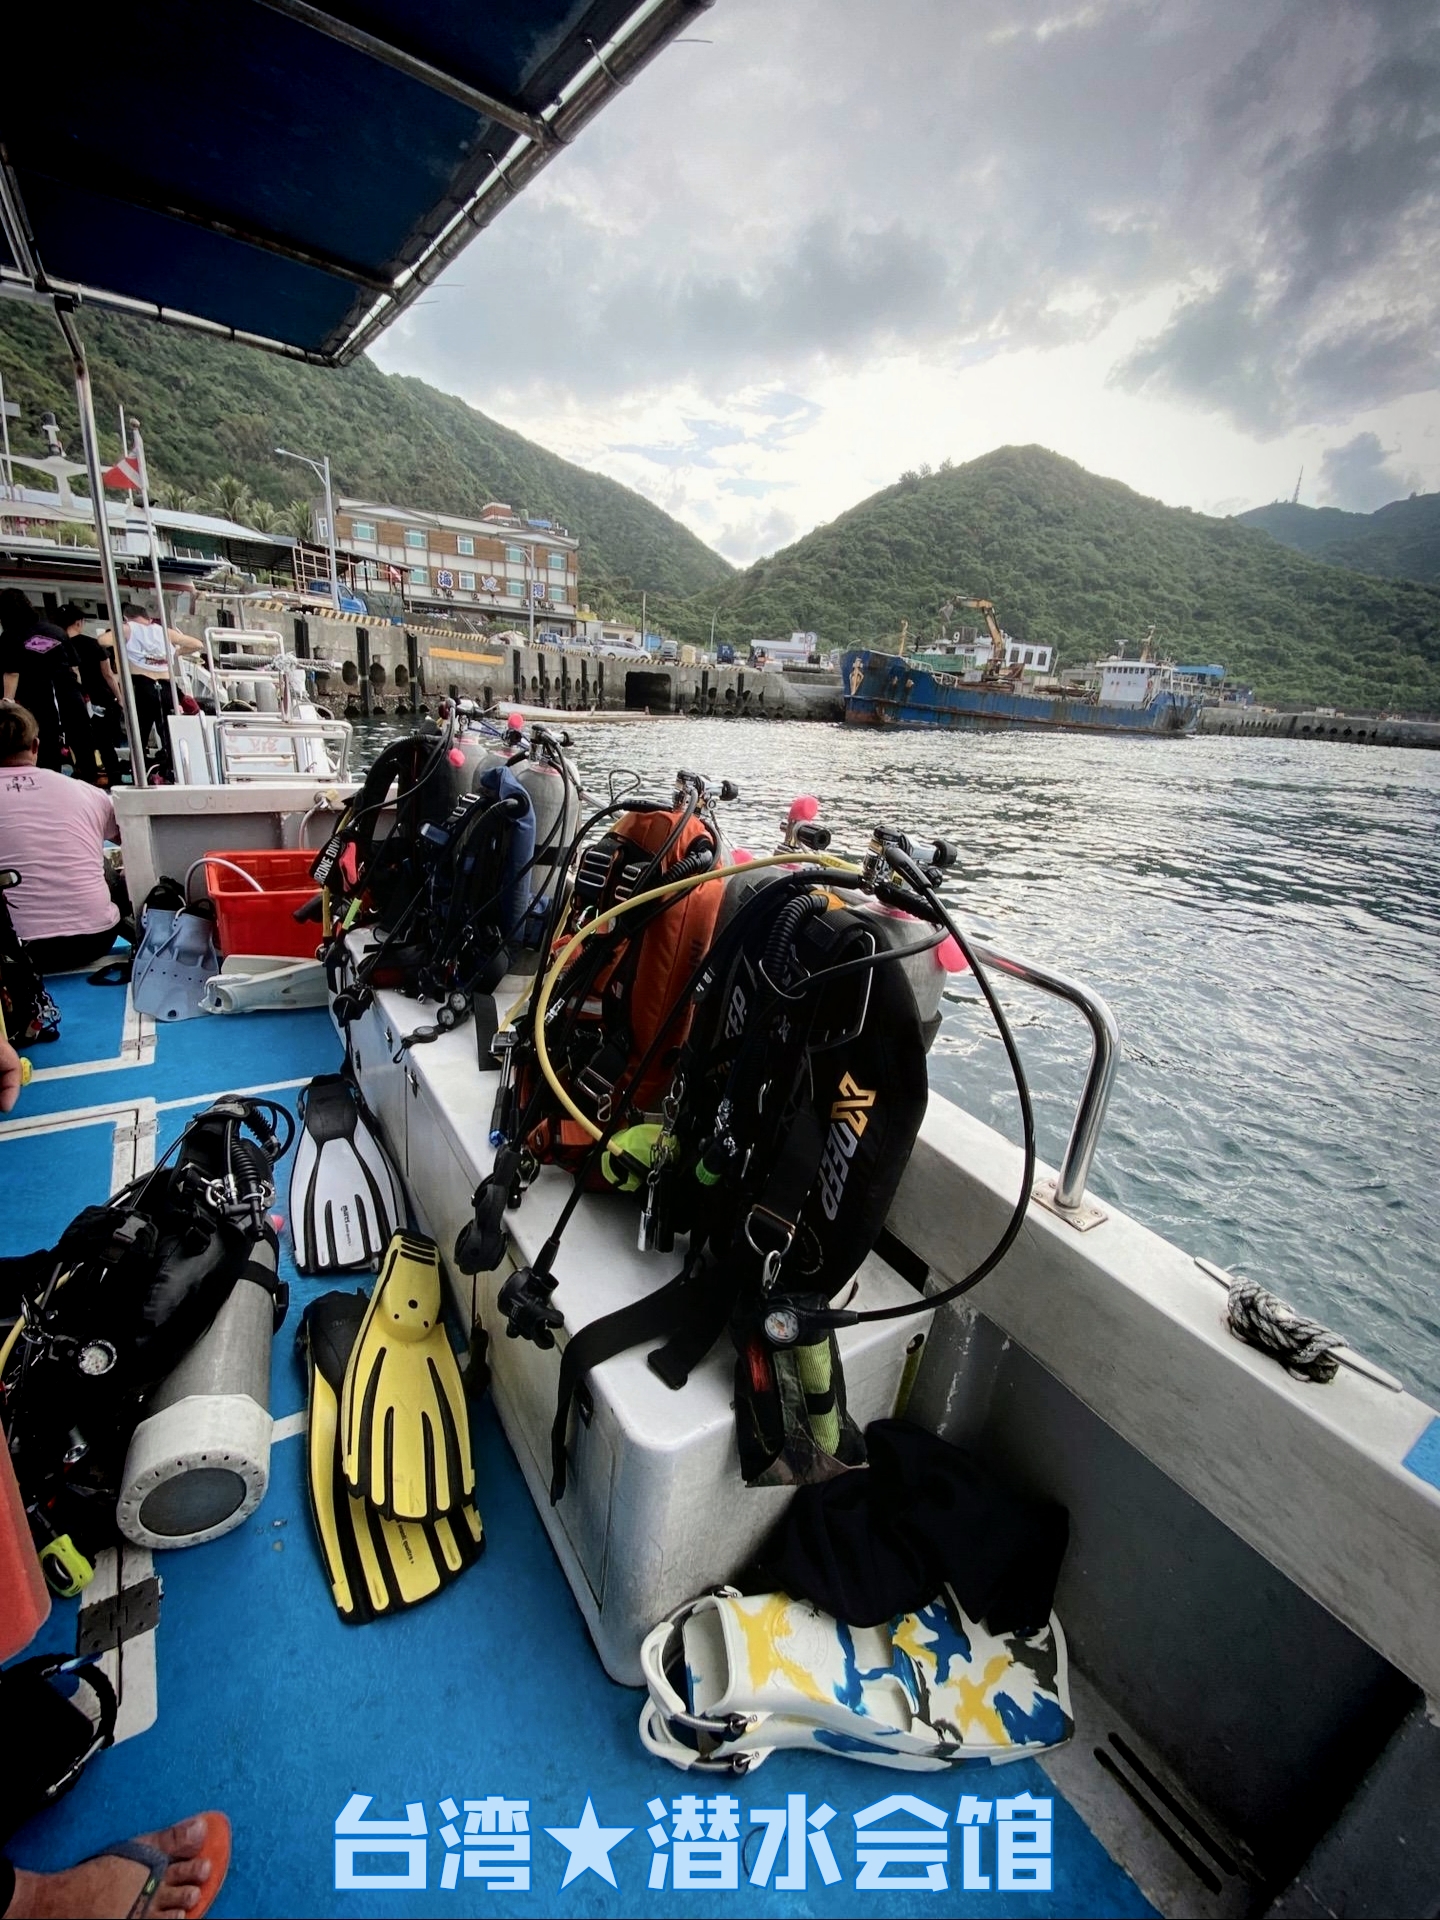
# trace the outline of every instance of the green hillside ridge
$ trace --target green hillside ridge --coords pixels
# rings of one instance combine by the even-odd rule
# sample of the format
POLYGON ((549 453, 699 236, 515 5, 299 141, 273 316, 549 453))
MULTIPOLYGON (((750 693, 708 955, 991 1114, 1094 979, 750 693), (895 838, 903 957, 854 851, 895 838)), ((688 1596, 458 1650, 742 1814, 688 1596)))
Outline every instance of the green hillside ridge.
POLYGON ((1161 504, 1038 446, 1001 448, 964 465, 907 476, 716 589, 659 611, 688 640, 705 640, 717 609, 717 636, 742 645, 754 638, 814 629, 827 645, 876 644, 907 620, 916 642, 936 633, 940 604, 958 594, 992 599, 1007 630, 1030 642, 1054 645, 1062 664, 1082 664, 1155 627, 1166 655, 1186 663, 1224 662, 1233 681, 1252 684, 1261 700, 1412 712, 1440 712, 1440 588, 1375 578, 1300 556, 1250 527, 1161 504))
MULTIPOLYGON (((325 370, 202 336, 87 310, 82 319, 106 458, 117 457, 120 406, 142 422, 153 480, 204 496, 224 475, 237 475, 253 495, 278 507, 314 492, 307 469, 273 457, 277 443, 331 459, 336 493, 461 515, 476 514, 489 499, 510 502, 520 513, 558 519, 581 539, 581 593, 604 603, 606 586, 687 596, 728 579, 734 569, 686 528, 626 486, 564 460, 418 379, 384 374, 364 357, 344 371, 325 370)), ((10 302, 0 305, 0 370, 7 397, 22 407, 15 450, 40 450, 39 417, 46 409, 55 412, 67 447, 79 449, 73 381, 54 322, 41 311, 10 302)))
POLYGON ((1389 577, 1440 584, 1440 493, 1410 495, 1368 514, 1305 506, 1292 502, 1276 502, 1235 516, 1243 525, 1260 530, 1282 544, 1329 563, 1389 577))

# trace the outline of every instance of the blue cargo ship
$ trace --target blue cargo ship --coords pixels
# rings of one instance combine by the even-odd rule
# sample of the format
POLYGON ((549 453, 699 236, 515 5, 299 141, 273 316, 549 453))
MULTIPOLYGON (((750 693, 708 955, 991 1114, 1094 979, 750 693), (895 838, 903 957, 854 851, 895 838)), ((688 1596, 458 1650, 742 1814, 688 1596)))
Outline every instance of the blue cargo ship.
POLYGON ((846 651, 841 664, 845 723, 881 727, 961 729, 1034 728, 1171 735, 1188 735, 1197 727, 1201 703, 1199 695, 1177 684, 1173 668, 1150 660, 1118 657, 1098 663, 1094 685, 1051 689, 1025 685, 1018 669, 1000 670, 968 664, 964 655, 954 655, 957 671, 940 665, 940 656, 927 659, 874 649, 846 651))

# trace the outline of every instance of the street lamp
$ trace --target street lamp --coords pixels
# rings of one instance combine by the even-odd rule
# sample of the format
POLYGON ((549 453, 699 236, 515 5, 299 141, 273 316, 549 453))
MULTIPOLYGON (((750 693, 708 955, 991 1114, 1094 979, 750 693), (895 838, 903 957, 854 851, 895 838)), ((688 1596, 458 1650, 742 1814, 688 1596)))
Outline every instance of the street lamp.
POLYGON ((294 459, 310 467, 323 484, 325 503, 326 528, 330 573, 329 587, 335 613, 340 613, 340 597, 335 539, 335 523, 329 458, 325 456, 321 462, 276 446, 274 450, 276 456, 294 459))
POLYGON ((710 637, 710 653, 714 655, 715 644, 716 622, 718 615, 718 606, 712 614, 712 621, 710 637))

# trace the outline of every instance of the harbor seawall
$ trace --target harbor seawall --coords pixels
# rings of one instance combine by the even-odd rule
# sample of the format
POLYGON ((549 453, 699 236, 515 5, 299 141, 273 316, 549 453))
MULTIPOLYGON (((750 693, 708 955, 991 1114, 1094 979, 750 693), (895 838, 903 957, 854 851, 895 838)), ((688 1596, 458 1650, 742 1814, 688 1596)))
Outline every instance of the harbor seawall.
MULTIPOLYGON (((840 721, 844 712, 840 673, 830 668, 765 669, 746 665, 686 665, 510 642, 413 624, 401 628, 381 621, 280 608, 260 611, 261 622, 278 630, 297 654, 336 663, 335 670, 317 676, 319 697, 336 712, 350 718, 428 708, 453 692, 485 704, 525 703, 581 711, 647 710, 653 713, 760 719, 840 721)), ((1203 709, 1198 730, 1203 734, 1325 740, 1343 743, 1440 749, 1440 721, 1224 705, 1203 709)), ((199 613, 178 619, 177 625, 199 637, 206 624, 220 624, 220 603, 202 600, 199 613)))
MULTIPOLYGON (((401 627, 356 616, 260 609, 258 622, 277 630, 300 656, 337 663, 328 673, 317 673, 317 692, 323 702, 350 719, 372 713, 404 713, 454 694, 489 704, 525 703, 580 711, 647 710, 652 713, 761 719, 841 719, 842 703, 839 673, 831 668, 763 669, 748 665, 686 665, 544 645, 522 645, 413 624, 401 627)), ((176 623, 199 638, 205 625, 221 625, 220 606, 202 602, 199 612, 176 623)))
POLYGON ((1440 721, 1398 718, 1391 716, 1322 713, 1313 711, 1281 712, 1266 708, 1221 705, 1202 709, 1199 732, 1208 734, 1326 740, 1354 744, 1393 746, 1440 750, 1440 721))

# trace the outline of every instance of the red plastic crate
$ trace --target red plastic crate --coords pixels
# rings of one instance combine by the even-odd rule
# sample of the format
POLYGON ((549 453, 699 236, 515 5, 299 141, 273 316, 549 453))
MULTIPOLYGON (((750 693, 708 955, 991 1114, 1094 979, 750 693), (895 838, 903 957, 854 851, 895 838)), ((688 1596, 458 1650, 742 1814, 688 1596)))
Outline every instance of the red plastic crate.
POLYGON ((296 922, 293 912, 316 896, 318 889, 309 871, 316 855, 312 849, 220 850, 206 855, 206 885, 216 911, 218 943, 223 954, 281 955, 312 958, 322 937, 318 920, 296 922), (242 874, 252 875, 260 890, 250 886, 242 874))

